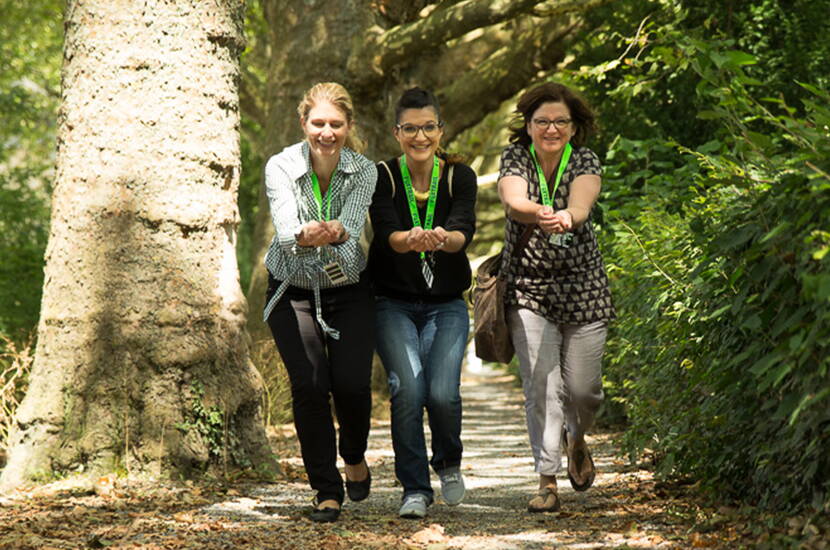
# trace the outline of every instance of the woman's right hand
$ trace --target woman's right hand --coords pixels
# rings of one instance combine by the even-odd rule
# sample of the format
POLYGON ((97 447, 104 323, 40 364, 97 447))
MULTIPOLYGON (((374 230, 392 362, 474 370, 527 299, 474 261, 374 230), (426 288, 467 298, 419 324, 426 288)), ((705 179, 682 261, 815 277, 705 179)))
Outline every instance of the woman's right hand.
POLYGON ((540 205, 536 212, 536 223, 546 234, 550 234, 556 231, 559 225, 557 220, 555 219, 552 207, 548 206, 540 205))
POLYGON ((425 230, 420 227, 413 227, 408 233, 406 242, 410 250, 417 252, 435 251, 442 249, 448 240, 448 234, 441 226, 431 230, 425 230))
POLYGON ((409 230, 406 237, 406 242, 407 246, 411 251, 422 252, 429 250, 427 240, 427 232, 420 227, 416 226, 409 230))

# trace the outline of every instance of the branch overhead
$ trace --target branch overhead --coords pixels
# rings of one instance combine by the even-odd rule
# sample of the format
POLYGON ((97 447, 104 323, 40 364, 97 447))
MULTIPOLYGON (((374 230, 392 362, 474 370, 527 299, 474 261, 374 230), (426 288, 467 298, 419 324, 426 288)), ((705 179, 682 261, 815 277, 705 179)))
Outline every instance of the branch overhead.
POLYGON ((530 12, 536 5, 545 3, 541 0, 466 0, 433 10, 428 16, 412 23, 397 26, 376 35, 368 37, 362 48, 352 59, 373 59, 372 71, 378 75, 384 74, 391 68, 406 61, 408 57, 422 53, 426 49, 433 49, 443 45, 449 40, 463 35, 472 30, 501 22, 521 14, 530 12), (364 55, 365 52, 382 52, 374 56, 364 55))
POLYGON ((440 5, 425 17, 411 23, 401 24, 380 33, 378 27, 366 36, 361 48, 350 57, 349 72, 365 75, 369 79, 382 77, 397 66, 407 64, 410 58, 441 47, 451 40, 460 37, 473 30, 488 27, 527 14, 550 17, 589 10, 612 0, 461 0, 440 5), (367 67, 365 59, 370 59, 371 63, 367 67))
POLYGON ((502 48, 487 60, 460 76, 447 86, 438 91, 444 110, 448 114, 452 135, 446 134, 448 142, 458 133, 478 123, 488 113, 496 110, 501 103, 513 96, 533 80, 539 72, 553 68, 563 60, 568 47, 567 39, 574 34, 580 23, 573 22, 552 32, 546 27, 537 24, 529 30, 516 36, 511 45, 502 48))

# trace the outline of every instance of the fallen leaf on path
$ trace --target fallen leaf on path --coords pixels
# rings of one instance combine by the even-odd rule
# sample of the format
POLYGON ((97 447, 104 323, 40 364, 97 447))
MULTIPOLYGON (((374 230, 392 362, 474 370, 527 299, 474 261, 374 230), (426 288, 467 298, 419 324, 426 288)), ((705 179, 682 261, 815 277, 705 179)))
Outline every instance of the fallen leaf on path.
POLYGON ((96 479, 94 485, 94 492, 100 496, 105 497, 113 496, 115 477, 114 473, 109 475, 103 476, 96 479))
POLYGON ((431 524, 430 526, 417 532, 410 537, 411 541, 421 544, 426 544, 433 543, 444 542, 448 539, 444 534, 444 527, 438 524, 431 524))
POLYGON ((173 520, 184 523, 192 523, 194 520, 192 514, 185 512, 181 512, 173 514, 173 520))
POLYGON ((713 541, 709 540, 698 533, 693 533, 690 538, 693 547, 698 548, 704 547, 708 547, 713 545, 713 541))

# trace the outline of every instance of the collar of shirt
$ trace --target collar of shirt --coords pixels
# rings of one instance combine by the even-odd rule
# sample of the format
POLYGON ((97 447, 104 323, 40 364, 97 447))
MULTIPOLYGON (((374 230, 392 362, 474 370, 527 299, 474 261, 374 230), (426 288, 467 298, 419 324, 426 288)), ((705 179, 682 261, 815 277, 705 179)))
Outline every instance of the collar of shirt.
MULTIPOLYGON (((307 142, 304 140, 286 148, 283 152, 285 162, 283 166, 290 178, 296 181, 303 176, 307 175, 310 178, 312 170, 309 147, 307 142)), ((357 154, 348 147, 344 147, 341 151, 340 158, 337 167, 337 171, 346 174, 353 174, 360 170, 359 158, 357 154)))

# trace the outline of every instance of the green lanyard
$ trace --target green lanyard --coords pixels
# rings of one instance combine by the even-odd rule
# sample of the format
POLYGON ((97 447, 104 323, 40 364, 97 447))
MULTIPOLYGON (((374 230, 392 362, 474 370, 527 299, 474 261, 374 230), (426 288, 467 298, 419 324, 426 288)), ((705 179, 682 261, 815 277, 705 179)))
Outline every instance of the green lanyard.
POLYGON ((558 168, 552 193, 549 194, 547 182, 545 175, 536 155, 534 146, 531 143, 530 151, 537 170, 543 206, 552 206, 552 197, 554 197, 562 176, 566 168, 572 149, 570 143, 566 143, 558 168))
POLYGON ((325 217, 322 208, 323 200, 317 175, 312 171, 311 175, 313 191, 318 207, 318 214, 321 221, 327 221, 330 219, 331 197, 330 191, 336 170, 331 175, 329 186, 326 195, 326 206, 325 217))
MULTIPOLYGON (((422 226, 413 190, 411 179, 405 160, 405 156, 403 154, 399 160, 400 168, 412 220, 413 226, 422 227, 427 230, 433 229, 432 227, 437 196, 439 176, 439 161, 436 155, 433 158, 433 167, 426 213, 426 219, 422 226)), ((422 259, 425 259, 425 253, 421 251, 420 255, 422 259)))

